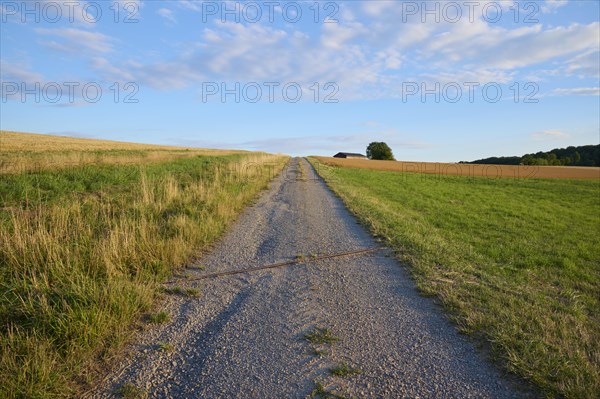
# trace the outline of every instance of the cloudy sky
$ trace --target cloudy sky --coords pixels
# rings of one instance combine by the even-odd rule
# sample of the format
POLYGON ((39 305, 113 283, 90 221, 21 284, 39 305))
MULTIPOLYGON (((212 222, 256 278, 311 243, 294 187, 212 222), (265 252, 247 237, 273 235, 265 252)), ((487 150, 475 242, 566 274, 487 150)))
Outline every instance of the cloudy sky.
POLYGON ((572 145, 599 144, 600 12, 598 1, 320 1, 235 2, 178 0, 162 1, 85 1, 79 0, 1 1, 1 74, 2 86, 0 121, 2 129, 152 143, 223 148, 240 148, 301 155, 315 154, 330 155, 338 151, 363 152, 370 141, 386 141, 400 160, 457 161, 500 155, 514 155, 572 145))

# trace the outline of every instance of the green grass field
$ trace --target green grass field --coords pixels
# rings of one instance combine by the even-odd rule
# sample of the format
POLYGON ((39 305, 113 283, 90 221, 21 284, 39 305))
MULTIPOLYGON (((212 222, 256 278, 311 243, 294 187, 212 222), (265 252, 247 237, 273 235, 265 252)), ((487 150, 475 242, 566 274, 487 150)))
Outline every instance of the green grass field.
POLYGON ((421 291, 426 295, 433 295, 443 304, 461 331, 474 335, 478 341, 490 347, 493 355, 500 364, 537 385, 544 395, 577 398, 600 397, 600 186, 598 181, 518 179, 495 179, 427 175, 327 166, 311 159, 330 187, 374 234, 387 240, 408 267, 421 291))
POLYGON ((151 308, 160 294, 157 284, 222 234, 227 226, 285 164, 286 157, 249 153, 218 156, 195 155, 135 164, 86 163, 2 175, 0 181, 0 357, 0 398, 38 398, 72 396, 94 376, 90 364, 111 357, 129 336, 132 324, 151 308))

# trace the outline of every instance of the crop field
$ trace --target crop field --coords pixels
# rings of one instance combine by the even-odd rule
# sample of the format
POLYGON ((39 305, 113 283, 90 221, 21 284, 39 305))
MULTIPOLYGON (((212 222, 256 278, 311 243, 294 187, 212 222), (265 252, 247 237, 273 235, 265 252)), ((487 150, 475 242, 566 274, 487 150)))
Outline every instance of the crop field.
POLYGON ((511 178, 576 179, 600 179, 600 168, 596 167, 539 166, 527 165, 490 165, 447 163, 413 162, 366 160, 360 159, 345 159, 329 157, 314 157, 322 163, 333 166, 337 166, 399 172, 425 174, 440 176, 461 176, 495 178, 511 178))
POLYGON ((203 155, 208 156, 242 154, 248 152, 239 150, 227 150, 192 148, 153 145, 57 136, 4 131, 0 131, 0 174, 12 174, 35 171, 59 170, 72 167, 107 164, 112 165, 134 165, 203 155))
POLYGON ((228 225, 286 163, 287 157, 261 153, 169 148, 2 132, 0 157, 5 167, 16 160, 40 160, 36 168, 27 167, 6 169, 0 177, 0 335, 0 398, 70 396, 94 377, 92 364, 111 358, 128 338, 133 322, 141 322, 159 296, 158 284, 220 236, 228 225))
MULTIPOLYGON (((422 293, 433 296, 445 307, 460 330, 475 337, 500 364, 540 387, 545 395, 579 398, 600 396, 600 214, 600 181, 579 179, 496 179, 445 174, 433 175, 397 171, 402 163, 310 158, 318 172, 347 206, 373 233, 387 242, 410 271, 422 293), (374 170, 385 164, 394 171, 374 170)), ((541 168, 536 177, 550 177, 551 168, 541 168)), ((582 169, 580 177, 591 176, 591 172, 582 169)))

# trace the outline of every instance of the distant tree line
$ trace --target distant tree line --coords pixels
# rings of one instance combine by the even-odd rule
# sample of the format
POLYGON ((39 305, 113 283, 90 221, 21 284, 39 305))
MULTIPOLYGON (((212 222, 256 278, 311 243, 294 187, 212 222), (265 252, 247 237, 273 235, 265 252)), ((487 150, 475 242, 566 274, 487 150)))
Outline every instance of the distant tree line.
POLYGON ((556 149, 546 152, 539 152, 530 154, 526 154, 520 157, 516 156, 504 157, 493 157, 477 160, 470 162, 460 162, 463 163, 482 164, 525 165, 543 165, 566 166, 600 166, 600 145, 587 145, 583 146, 570 146, 566 148, 556 149))

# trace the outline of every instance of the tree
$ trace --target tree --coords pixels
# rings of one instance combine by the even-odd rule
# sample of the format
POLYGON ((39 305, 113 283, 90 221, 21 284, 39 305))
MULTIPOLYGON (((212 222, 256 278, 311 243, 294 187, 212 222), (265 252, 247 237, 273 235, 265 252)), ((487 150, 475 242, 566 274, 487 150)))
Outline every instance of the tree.
POLYGON ((368 145, 366 152, 369 159, 378 160, 395 160, 391 148, 384 142, 373 142, 368 145))
POLYGON ((525 155, 522 159, 521 163, 524 165, 535 165, 535 158, 531 155, 525 155))

